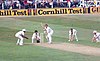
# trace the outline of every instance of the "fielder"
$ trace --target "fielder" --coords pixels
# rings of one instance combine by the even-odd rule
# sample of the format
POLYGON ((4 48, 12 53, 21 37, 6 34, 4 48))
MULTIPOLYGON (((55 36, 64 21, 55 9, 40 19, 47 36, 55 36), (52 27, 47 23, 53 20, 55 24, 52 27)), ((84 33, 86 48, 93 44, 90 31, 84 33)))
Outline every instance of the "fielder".
POLYGON ((78 41, 77 34, 77 30, 76 30, 72 28, 69 30, 69 40, 67 41, 74 41, 74 40, 78 41))
POLYGON ((100 42, 100 33, 96 31, 93 31, 94 37, 93 35, 92 42, 100 42))
POLYGON ((26 33, 26 29, 22 29, 22 30, 16 33, 15 36, 16 37, 18 38, 16 45, 23 45, 23 40, 24 38, 29 39, 25 36, 24 35, 25 31, 26 33))
POLYGON ((52 42, 52 35, 54 31, 47 25, 49 24, 45 24, 44 27, 44 32, 46 36, 46 40, 47 39, 49 44, 53 43, 52 42))
POLYGON ((36 39, 37 43, 41 43, 40 42, 41 37, 40 39, 40 33, 36 30, 35 30, 32 36, 32 42, 33 44, 36 39))

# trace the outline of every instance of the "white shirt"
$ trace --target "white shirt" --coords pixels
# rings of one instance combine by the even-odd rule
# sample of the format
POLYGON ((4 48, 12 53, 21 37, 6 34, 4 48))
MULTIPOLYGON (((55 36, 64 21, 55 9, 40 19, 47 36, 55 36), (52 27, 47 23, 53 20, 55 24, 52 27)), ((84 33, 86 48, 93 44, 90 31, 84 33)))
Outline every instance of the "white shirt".
POLYGON ((53 5, 53 2, 48 3, 51 5, 53 5))
POLYGON ((5 1, 7 5, 11 5, 11 1, 5 1))
POLYGON ((99 40, 100 40, 100 33, 96 33, 96 35, 94 35, 95 38, 99 40))
MULTIPOLYGON (((73 35, 75 35, 77 34, 77 30, 73 29, 73 35)), ((71 32, 71 30, 69 30, 69 35, 72 35, 71 32)))
POLYGON ((34 38, 38 37, 36 38, 40 37, 40 34, 38 33, 33 33, 32 37, 34 38))
POLYGON ((50 33, 54 31, 49 27, 46 28, 45 26, 45 29, 47 33, 50 33))
POLYGON ((20 31, 16 33, 15 36, 18 37, 25 34, 24 33, 23 31, 20 31))
POLYGON ((60 2, 63 2, 63 0, 60 0, 60 2))

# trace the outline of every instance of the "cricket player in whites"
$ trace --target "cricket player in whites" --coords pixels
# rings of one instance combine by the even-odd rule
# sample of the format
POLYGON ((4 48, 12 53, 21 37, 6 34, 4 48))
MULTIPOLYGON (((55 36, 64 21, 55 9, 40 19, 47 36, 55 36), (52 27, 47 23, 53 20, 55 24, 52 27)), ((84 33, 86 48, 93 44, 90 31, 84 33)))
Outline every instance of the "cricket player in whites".
POLYGON ((69 40, 67 41, 74 41, 74 40, 78 41, 77 34, 77 30, 76 30, 72 28, 69 30, 69 40))
POLYGON ((94 35, 92 39, 92 42, 100 42, 100 33, 94 30, 93 33, 94 35))
POLYGON ((54 31, 47 25, 49 24, 45 24, 44 27, 44 29, 43 29, 46 36, 46 40, 47 39, 49 44, 53 43, 52 42, 52 35, 54 31))
POLYGON ((37 43, 41 43, 40 42, 41 37, 40 39, 40 33, 36 30, 35 30, 32 36, 32 42, 33 44, 36 39, 37 43))
POLYGON ((16 37, 18 38, 16 45, 23 45, 23 40, 24 38, 28 39, 24 34, 26 31, 26 29, 22 29, 22 30, 16 33, 15 36, 16 37))

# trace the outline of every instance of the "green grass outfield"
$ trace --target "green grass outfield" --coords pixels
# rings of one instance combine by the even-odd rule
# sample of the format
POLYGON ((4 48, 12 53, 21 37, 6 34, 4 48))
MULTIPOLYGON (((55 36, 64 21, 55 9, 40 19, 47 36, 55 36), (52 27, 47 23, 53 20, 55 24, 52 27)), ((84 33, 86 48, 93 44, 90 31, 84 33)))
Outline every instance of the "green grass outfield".
POLYGON ((48 23, 50 27, 54 30, 53 41, 53 42, 60 43, 70 43, 86 45, 96 47, 100 47, 100 43, 92 43, 91 41, 92 35, 93 37, 92 32, 94 30, 96 30, 100 32, 100 16, 98 15, 99 16, 91 15, 78 15, 74 16, 74 15, 69 16, 71 15, 67 15, 65 16, 56 16, 46 17, 48 16, 44 17, 15 17, 13 18, 9 17, 11 18, 0 17, 0 61, 100 61, 100 60, 99 56, 92 56, 80 54, 76 53, 68 52, 52 49, 41 47, 36 46, 32 45, 16 46, 15 43, 16 45, 16 40, 17 40, 14 36, 15 33, 24 28, 27 29, 28 32, 26 34, 30 39, 28 40, 24 40, 24 43, 31 43, 31 39, 32 34, 35 29, 39 30, 40 33, 43 33, 43 31, 41 27, 41 23, 46 24, 44 23, 48 23), (75 42, 68 42, 68 30, 72 27, 76 29, 77 29, 78 33, 79 42, 73 41, 75 42))

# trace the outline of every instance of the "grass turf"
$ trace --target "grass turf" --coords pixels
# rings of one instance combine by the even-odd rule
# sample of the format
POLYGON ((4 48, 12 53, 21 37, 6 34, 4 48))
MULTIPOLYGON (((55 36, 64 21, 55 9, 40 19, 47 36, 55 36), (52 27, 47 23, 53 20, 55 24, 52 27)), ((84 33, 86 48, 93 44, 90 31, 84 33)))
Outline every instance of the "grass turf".
POLYGON ((26 34, 30 39, 28 40, 24 40, 24 43, 31 43, 31 39, 32 34, 35 29, 39 30, 39 32, 43 33, 43 31, 41 27, 41 21, 44 25, 44 23, 48 23, 49 24, 52 29, 53 27, 54 32, 53 39, 54 42, 62 42, 60 43, 65 42, 69 43, 71 42, 68 42, 68 30, 72 27, 73 27, 78 30, 78 34, 79 42, 75 42, 75 41, 71 43, 79 44, 87 45, 96 47, 100 47, 100 43, 92 43, 91 41, 92 35, 93 37, 92 32, 93 30, 97 30, 100 31, 100 27, 99 29, 100 23, 100 17, 98 16, 55 16, 53 17, 28 17, 12 18, 0 18, 1 19, 0 22, 0 61, 67 61, 65 60, 72 61, 99 61, 100 59, 99 57, 93 56, 89 56, 75 53, 62 51, 46 48, 34 46, 34 45, 17 46, 15 44, 17 39, 14 36, 15 33, 23 28, 27 29, 28 32, 26 34))

